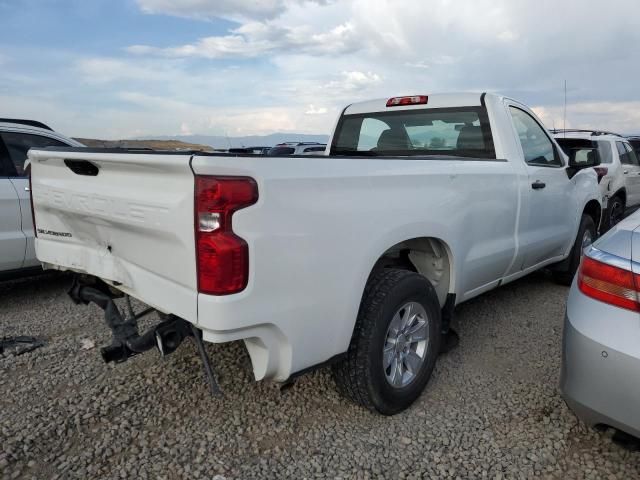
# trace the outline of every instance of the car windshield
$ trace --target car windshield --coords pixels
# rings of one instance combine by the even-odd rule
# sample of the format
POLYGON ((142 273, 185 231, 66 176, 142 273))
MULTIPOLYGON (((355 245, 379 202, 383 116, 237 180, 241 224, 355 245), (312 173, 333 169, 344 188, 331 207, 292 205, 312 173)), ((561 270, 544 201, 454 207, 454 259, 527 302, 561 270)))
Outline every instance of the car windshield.
POLYGON ((596 155, 596 163, 603 164, 612 163, 612 149, 610 141, 600 140, 599 141, 586 139, 568 138, 556 138, 556 140, 566 155, 575 162, 580 163, 588 161, 590 155, 596 155))
POLYGON ((467 157, 495 158, 492 136, 485 108, 477 107, 452 108, 411 110, 348 115, 343 116, 338 126, 331 152, 336 155, 393 155, 404 156, 427 155, 447 155, 467 157))

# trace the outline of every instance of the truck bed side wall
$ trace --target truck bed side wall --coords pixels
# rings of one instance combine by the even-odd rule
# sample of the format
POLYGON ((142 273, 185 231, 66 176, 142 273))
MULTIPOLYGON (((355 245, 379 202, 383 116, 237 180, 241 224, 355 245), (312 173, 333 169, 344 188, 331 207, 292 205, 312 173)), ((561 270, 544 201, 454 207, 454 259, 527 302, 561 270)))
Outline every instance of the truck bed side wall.
POLYGON ((223 157, 195 156, 192 165, 198 174, 251 175, 258 181, 260 196, 258 203, 233 215, 234 231, 247 240, 250 250, 250 281, 245 292, 227 297, 198 296, 198 323, 209 332, 209 340, 221 341, 239 334, 230 330, 248 328, 263 321, 263 336, 279 344, 280 351, 292 352, 288 368, 278 372, 266 372, 266 376, 281 378, 347 350, 365 283, 375 262, 387 249, 400 242, 414 238, 433 237, 442 240, 454 253, 451 291, 459 294, 494 284, 511 263, 515 247, 514 237, 517 205, 517 186, 513 166, 507 161, 332 158, 274 158, 269 160, 244 158, 242 163, 223 157))

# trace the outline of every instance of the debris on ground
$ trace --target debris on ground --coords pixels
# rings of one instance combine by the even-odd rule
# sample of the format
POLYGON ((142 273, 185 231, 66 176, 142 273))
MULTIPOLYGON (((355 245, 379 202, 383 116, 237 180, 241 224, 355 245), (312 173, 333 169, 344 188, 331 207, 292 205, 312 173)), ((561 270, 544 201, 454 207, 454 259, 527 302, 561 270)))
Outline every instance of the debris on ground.
POLYGON ((44 342, 36 337, 28 336, 5 336, 0 338, 0 354, 11 353, 15 356, 21 355, 32 351, 45 345, 44 342))
POLYGON ((92 340, 87 338, 80 339, 80 341, 81 346, 79 347, 83 350, 89 350, 94 349, 96 345, 95 341, 92 340))

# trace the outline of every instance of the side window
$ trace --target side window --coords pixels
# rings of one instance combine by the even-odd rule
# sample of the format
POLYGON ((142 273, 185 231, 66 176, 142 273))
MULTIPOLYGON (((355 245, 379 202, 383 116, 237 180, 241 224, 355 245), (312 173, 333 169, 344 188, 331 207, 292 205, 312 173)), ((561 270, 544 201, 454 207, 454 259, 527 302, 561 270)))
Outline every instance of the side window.
POLYGON ((620 160, 621 164, 632 165, 638 165, 638 161, 635 153, 629 146, 624 143, 626 142, 617 141, 616 146, 620 160))
POLYGON ((514 126, 516 130, 524 153, 525 160, 529 165, 558 167, 563 165, 560 158, 556 153, 553 143, 543 129, 533 117, 521 109, 511 106, 510 109, 514 126))
POLYGON ((627 163, 626 152, 623 142, 616 142, 616 147, 619 158, 621 163, 627 163))
POLYGON ((63 142, 44 136, 31 134, 12 132, 2 132, 1 136, 8 151, 12 166, 14 171, 9 173, 9 176, 16 176, 20 177, 25 176, 24 168, 24 164, 27 158, 27 153, 30 148, 54 146, 67 146, 63 142))
POLYGON ((631 164, 638 166, 640 164, 639 163, 636 152, 635 151, 629 144, 625 143, 624 145, 626 149, 626 154, 631 164))
POLYGON ((608 164, 612 163, 612 156, 613 158, 612 149, 612 143, 609 141, 598 141, 598 151, 600 155, 600 164, 608 164))
POLYGON ((14 174, 13 169, 13 165, 9 156, 8 150, 7 150, 1 137, 0 139, 0 178, 9 176, 14 174))

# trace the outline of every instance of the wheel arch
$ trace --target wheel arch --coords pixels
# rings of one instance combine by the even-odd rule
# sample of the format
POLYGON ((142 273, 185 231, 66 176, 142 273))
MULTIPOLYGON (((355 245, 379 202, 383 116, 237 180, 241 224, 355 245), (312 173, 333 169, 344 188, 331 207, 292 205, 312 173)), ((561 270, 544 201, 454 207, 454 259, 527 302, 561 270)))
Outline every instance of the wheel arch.
POLYGON ((384 250, 375 261, 368 276, 367 281, 381 269, 391 267, 414 271, 424 276, 433 286, 437 293, 440 306, 443 307, 446 301, 447 294, 452 292, 455 278, 454 259, 450 245, 440 238, 427 236, 411 238, 398 242, 384 250))
POLYGON ((617 196, 620 197, 623 201, 626 206, 627 201, 627 197, 626 188, 624 187, 619 188, 614 194, 611 195, 611 199, 612 198, 617 196))

